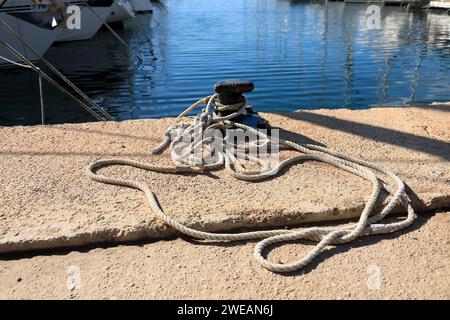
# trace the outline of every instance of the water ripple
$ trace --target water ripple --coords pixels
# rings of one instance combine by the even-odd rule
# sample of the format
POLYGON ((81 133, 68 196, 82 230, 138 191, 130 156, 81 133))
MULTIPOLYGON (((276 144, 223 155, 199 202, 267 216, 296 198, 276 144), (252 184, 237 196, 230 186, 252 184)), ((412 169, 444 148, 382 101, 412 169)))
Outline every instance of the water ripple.
MULTIPOLYGON (((139 16, 136 20, 126 23, 124 30, 118 31, 136 53, 142 55, 143 63, 139 65, 137 59, 126 51, 114 37, 105 30, 100 32, 90 41, 60 44, 51 48, 46 57, 91 97, 117 117, 123 119, 174 116, 200 97, 210 94, 214 83, 220 79, 236 78, 250 79, 256 83, 256 90, 249 95, 254 106, 263 111, 288 111, 303 108, 364 108, 383 105, 399 105, 450 100, 450 15, 435 11, 414 11, 396 7, 381 7, 381 30, 369 30, 364 22, 367 5, 330 2, 326 5, 284 0, 167 0, 168 14, 158 12, 153 16, 139 16)), ((36 80, 28 72, 16 71, 2 72, 2 85, 0 91, 2 104, 16 107, 0 110, 0 124, 34 123, 39 119, 36 95, 36 80)), ((73 102, 47 86, 45 90, 49 122, 86 121, 86 117, 73 102)))

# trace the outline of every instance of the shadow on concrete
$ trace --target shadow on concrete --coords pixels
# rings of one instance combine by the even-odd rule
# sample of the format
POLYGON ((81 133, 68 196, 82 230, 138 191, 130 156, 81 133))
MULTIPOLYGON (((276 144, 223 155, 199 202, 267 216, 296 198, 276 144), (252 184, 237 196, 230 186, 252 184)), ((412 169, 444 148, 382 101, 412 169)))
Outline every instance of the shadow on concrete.
POLYGON ((319 126, 339 131, 345 132, 372 140, 397 146, 440 157, 446 160, 450 160, 450 143, 443 141, 400 131, 342 119, 316 113, 304 111, 298 111, 290 113, 277 113, 281 116, 296 120, 304 121, 319 126))
MULTIPOLYGON (((315 125, 364 137, 368 139, 406 148, 420 152, 438 156, 446 160, 450 160, 450 143, 435 139, 395 130, 347 120, 337 118, 308 111, 300 110, 296 112, 282 113, 276 114, 292 119, 308 122, 315 125)), ((155 145, 160 142, 146 136, 115 132, 109 132, 93 129, 86 129, 75 127, 47 126, 48 129, 63 131, 68 131, 107 136, 135 140, 139 140, 155 142, 155 145)), ((13 151, 9 152, 0 150, 0 155, 4 154, 13 155, 50 155, 63 156, 67 155, 92 156, 108 156, 114 154, 108 154, 67 152, 25 151, 13 151)), ((299 133, 286 130, 282 128, 273 128, 280 130, 280 137, 284 139, 288 139, 300 144, 313 144, 325 146, 321 143, 299 133)), ((442 105, 418 105, 411 107, 446 112, 450 112, 450 106, 442 105)), ((148 153, 131 153, 129 154, 122 154, 122 156, 144 156, 148 153)))
POLYGON ((304 135, 294 132, 283 129, 283 128, 274 127, 271 129, 278 129, 279 131, 280 138, 285 140, 289 140, 294 142, 298 144, 312 144, 324 147, 327 147, 324 144, 310 138, 304 135))

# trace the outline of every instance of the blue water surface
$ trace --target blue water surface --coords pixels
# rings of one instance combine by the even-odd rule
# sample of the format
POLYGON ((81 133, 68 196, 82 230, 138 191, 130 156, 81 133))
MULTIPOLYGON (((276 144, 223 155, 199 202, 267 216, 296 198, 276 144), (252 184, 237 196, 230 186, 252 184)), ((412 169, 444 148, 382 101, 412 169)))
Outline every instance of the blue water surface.
MULTIPOLYGON (((59 44, 51 48, 45 57, 118 119, 153 118, 177 115, 197 99, 211 93, 215 82, 222 79, 241 78, 254 81, 256 89, 249 97, 253 105, 260 111, 290 111, 299 109, 334 108, 360 109, 379 106, 399 106, 450 100, 450 16, 443 11, 418 10, 396 7, 382 7, 379 29, 368 29, 366 14, 368 5, 339 2, 318 3, 278 0, 165 0, 168 12, 158 10, 151 16, 141 16, 124 24, 124 29, 118 31, 135 53, 142 57, 143 61, 131 54, 106 30, 102 30, 90 41, 59 44)), ((0 122, 4 124, 39 122, 38 105, 36 99, 36 79, 26 71, 17 70, 1 73, 6 84, 0 88, 2 105, 16 106, 0 111, 0 122)), ((47 119, 51 122, 84 121, 87 116, 77 105, 50 88, 46 88, 47 119)))

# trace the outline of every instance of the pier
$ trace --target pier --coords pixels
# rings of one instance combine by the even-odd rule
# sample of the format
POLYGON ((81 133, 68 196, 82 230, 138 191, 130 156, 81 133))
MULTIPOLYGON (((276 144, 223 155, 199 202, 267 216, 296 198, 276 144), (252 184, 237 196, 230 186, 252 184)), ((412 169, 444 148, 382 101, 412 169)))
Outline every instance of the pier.
MULTIPOLYGON (((3 206, 0 236, 0 253, 41 252, 45 249, 81 248, 94 245, 110 245, 135 241, 176 237, 174 232, 152 216, 141 194, 133 190, 98 184, 85 178, 84 166, 96 158, 125 157, 149 161, 149 150, 158 143, 165 127, 174 121, 168 118, 157 120, 143 120, 65 125, 0 128, 3 143, 0 148, 0 156, 3 167, 0 182, 6 192, 0 194, 3 206)), ((337 110, 298 111, 294 113, 263 114, 275 126, 282 127, 284 135, 298 142, 326 145, 389 167, 403 177, 409 188, 414 191, 412 200, 419 213, 419 224, 428 223, 419 235, 416 230, 401 236, 399 240, 386 239, 371 245, 369 256, 380 265, 390 264, 394 274, 412 273, 432 276, 435 265, 422 266, 416 259, 408 265, 391 263, 398 257, 420 251, 423 261, 435 261, 439 264, 448 264, 448 251, 435 249, 421 250, 422 245, 411 238, 418 237, 445 241, 449 231, 449 214, 444 212, 450 208, 450 156, 448 124, 450 120, 450 108, 443 105, 409 108, 379 108, 359 111, 337 110), (382 254, 391 246, 401 248, 394 256, 382 254)), ((145 179, 160 197, 161 203, 171 216, 190 226, 211 231, 226 231, 244 228, 303 224, 332 218, 339 220, 352 217, 360 211, 364 203, 362 196, 369 190, 369 185, 361 180, 319 163, 308 162, 289 169, 289 173, 262 184, 254 184, 233 179, 220 171, 211 176, 166 175, 125 169, 115 173, 123 176, 145 179)), ((158 242, 144 246, 151 258, 146 260, 147 255, 131 258, 138 253, 131 247, 120 247, 111 250, 113 256, 119 254, 138 263, 166 264, 169 269, 181 264, 185 272, 192 273, 198 264, 193 260, 175 257, 175 247, 195 253, 200 250, 203 257, 213 264, 220 247, 194 246, 188 249, 182 240, 171 242, 158 242), (156 258, 152 252, 166 252, 156 258), (175 265, 165 259, 178 261, 175 265)), ((327 280, 346 261, 347 268, 355 268, 361 256, 359 248, 320 264, 319 271, 327 269, 327 280)), ((409 282, 404 293, 384 291, 384 297, 406 298, 414 290, 425 290, 428 297, 445 297, 445 291, 415 282, 409 282)), ((226 290, 211 292, 213 297, 246 297, 245 291, 234 295, 226 290)), ((298 283, 292 297, 305 297, 307 284, 298 283)), ((239 264, 252 264, 245 245, 238 250, 247 257, 241 257, 239 264)), ((103 250, 95 250, 86 255, 92 259, 105 259, 103 250)), ((26 263, 47 264, 50 258, 35 257, 26 263)), ((160 297, 169 296, 177 286, 173 283, 164 285, 167 289, 160 297)), ((398 287, 401 280, 386 273, 393 287, 398 287)), ((1 283, 10 283, 8 273, 0 273, 1 283)), ((334 294, 314 288, 316 294, 326 297, 334 294)), ((101 293, 89 290, 81 295, 89 298, 101 293)), ((3 285, 0 289, 0 297, 12 294, 3 285)), ((18 262, 11 261, 6 264, 13 273, 18 262)), ((366 292, 354 292, 353 297, 368 297, 366 292)), ((157 160, 162 164, 171 162, 167 156, 157 160)), ((427 240, 426 248, 434 248, 435 241, 427 240)), ((78 259, 79 254, 72 254, 64 260, 78 259)), ((255 297, 271 297, 260 291, 255 297)), ((55 292, 53 297, 62 297, 63 292, 55 292)), ((227 265, 234 263, 227 254, 227 265)), ((61 264, 61 257, 51 260, 61 264)), ((272 280, 281 285, 283 280, 272 280)), ((28 296, 37 293, 30 290, 28 296)), ((292 296, 287 293, 280 296, 292 296)))

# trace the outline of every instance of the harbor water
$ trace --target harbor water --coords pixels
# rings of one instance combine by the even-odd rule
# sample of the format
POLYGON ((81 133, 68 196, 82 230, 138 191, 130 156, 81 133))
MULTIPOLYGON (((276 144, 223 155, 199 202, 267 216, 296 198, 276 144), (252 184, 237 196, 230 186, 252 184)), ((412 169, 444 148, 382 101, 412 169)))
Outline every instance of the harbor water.
MULTIPOLYGON (((45 57, 88 95, 117 119, 156 118, 177 115, 197 99, 211 93, 215 82, 222 79, 239 78, 252 80, 257 88, 248 97, 258 111, 282 112, 300 109, 339 108, 362 109, 380 106, 401 106, 450 100, 450 17, 447 12, 384 6, 380 9, 380 23, 375 29, 367 24, 367 4, 352 4, 341 2, 314 3, 302 1, 268 0, 165 0, 168 11, 155 10, 154 15, 144 15, 125 23, 124 27, 118 31, 135 53, 142 57, 141 63, 107 30, 101 30, 92 40, 57 44, 48 51, 45 57)), ((36 74, 21 69, 0 70, 0 125, 37 124, 41 121, 36 74)), ((71 100, 45 83, 44 92, 47 123, 77 122, 94 120, 71 100)))

